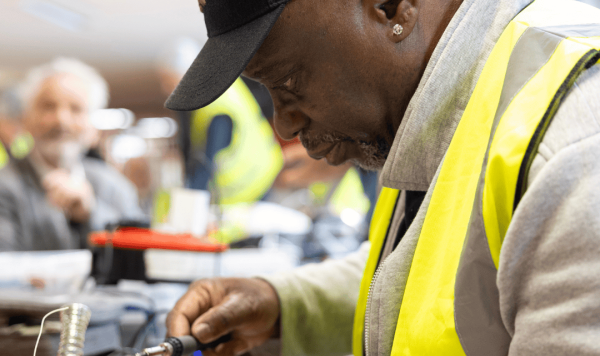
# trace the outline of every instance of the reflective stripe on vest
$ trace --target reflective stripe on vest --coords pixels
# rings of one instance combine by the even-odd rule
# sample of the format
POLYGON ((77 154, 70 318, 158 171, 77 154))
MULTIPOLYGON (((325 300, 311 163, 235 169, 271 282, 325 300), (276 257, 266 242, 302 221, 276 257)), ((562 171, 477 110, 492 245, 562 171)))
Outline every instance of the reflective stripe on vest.
MULTIPOLYGON (((392 348, 392 355, 507 355, 510 338, 500 318, 496 277, 500 249, 515 207, 523 193, 531 161, 544 134, 560 103, 581 72, 598 61, 600 44, 600 11, 580 3, 555 0, 537 0, 524 10, 507 26, 488 58, 444 159, 430 202, 414 255, 403 298, 392 348)), ((366 304, 374 273, 395 203, 379 202, 370 230, 383 236, 371 235, 372 245, 363 280, 355 317, 353 349, 355 355, 361 355, 366 304)))
POLYGON ((206 141, 206 134, 213 117, 220 115, 227 115, 232 119, 233 125, 232 140, 228 147, 219 151, 215 157, 215 164, 216 168, 215 179, 221 204, 231 204, 243 202, 251 202, 259 199, 267 192, 283 165, 283 158, 280 147, 274 138, 273 132, 268 122, 263 118, 259 107, 251 93, 242 80, 238 78, 234 83, 224 94, 211 104, 194 112, 192 118, 192 131, 191 135, 192 145, 203 147, 206 141))

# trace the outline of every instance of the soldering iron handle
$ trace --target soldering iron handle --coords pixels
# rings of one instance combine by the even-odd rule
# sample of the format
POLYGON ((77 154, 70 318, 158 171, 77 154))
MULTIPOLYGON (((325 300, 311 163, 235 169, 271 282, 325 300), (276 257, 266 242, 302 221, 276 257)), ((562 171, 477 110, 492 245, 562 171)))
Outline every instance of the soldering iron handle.
POLYGON ((214 348, 220 344, 227 342, 231 340, 231 334, 227 334, 214 341, 207 344, 204 344, 200 342, 192 336, 172 337, 166 339, 165 341, 173 346, 173 351, 172 356, 185 356, 189 355, 198 350, 202 351, 214 348))

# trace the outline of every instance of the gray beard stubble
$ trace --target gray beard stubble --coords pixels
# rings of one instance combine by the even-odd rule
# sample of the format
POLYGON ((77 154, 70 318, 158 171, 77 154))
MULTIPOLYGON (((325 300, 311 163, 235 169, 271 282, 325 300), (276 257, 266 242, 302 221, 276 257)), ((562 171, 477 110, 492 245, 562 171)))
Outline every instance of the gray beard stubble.
POLYGON ((309 135, 304 131, 299 132, 299 138, 303 146, 308 150, 313 149, 323 142, 331 143, 333 144, 341 142, 352 142, 358 145, 359 149, 362 151, 364 159, 360 160, 354 159, 351 160, 355 165, 365 170, 376 171, 382 169, 390 150, 389 144, 380 138, 374 142, 360 141, 351 138, 340 134, 336 132, 329 132, 309 135))

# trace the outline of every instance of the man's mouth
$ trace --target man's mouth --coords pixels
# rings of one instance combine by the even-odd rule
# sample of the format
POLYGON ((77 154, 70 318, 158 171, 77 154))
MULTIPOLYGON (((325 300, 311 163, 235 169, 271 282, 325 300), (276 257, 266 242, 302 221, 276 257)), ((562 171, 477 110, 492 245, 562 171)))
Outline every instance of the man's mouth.
POLYGON ((306 149, 308 154, 311 158, 318 160, 324 158, 326 159, 328 164, 335 166, 342 164, 346 161, 346 147, 343 142, 338 142, 332 143, 326 142, 310 150, 306 149))
POLYGON ((330 151, 325 155, 326 160, 329 165, 337 166, 342 164, 347 161, 347 145, 343 142, 339 142, 334 144, 330 151))
POLYGON ((74 138, 73 135, 68 132, 61 131, 59 132, 53 131, 55 132, 50 132, 42 136, 42 139, 46 141, 57 141, 70 140, 74 138))
POLYGON ((326 157, 328 163, 332 165, 339 165, 346 161, 346 146, 344 143, 351 140, 350 138, 341 136, 334 133, 318 134, 311 137, 307 132, 301 132, 299 136, 301 142, 307 151, 308 155, 312 158, 318 160, 326 157))
POLYGON ((383 140, 375 140, 372 142, 352 140, 352 138, 335 133, 311 133, 307 131, 301 131, 299 135, 300 141, 306 149, 309 156, 314 159, 320 159, 325 158, 330 165, 341 165, 349 159, 354 160, 358 165, 368 170, 377 170, 382 168, 388 155, 391 146, 383 140))
POLYGON ((323 142, 323 143, 316 146, 312 148, 308 148, 305 146, 307 150, 308 155, 312 158, 318 160, 323 158, 328 155, 327 154, 331 152, 337 144, 338 143, 333 143, 323 142))

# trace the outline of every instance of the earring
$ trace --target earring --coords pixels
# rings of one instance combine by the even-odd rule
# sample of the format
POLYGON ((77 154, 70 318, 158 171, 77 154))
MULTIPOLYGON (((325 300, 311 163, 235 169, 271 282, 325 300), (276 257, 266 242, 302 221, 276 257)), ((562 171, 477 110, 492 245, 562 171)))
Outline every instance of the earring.
POLYGON ((399 24, 397 24, 393 26, 393 33, 394 35, 398 35, 402 34, 403 30, 403 27, 399 24))

